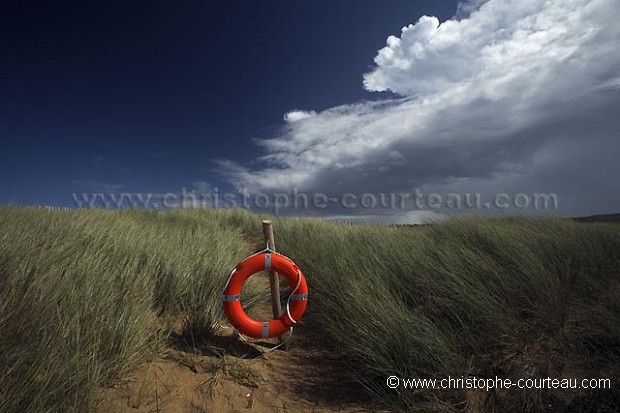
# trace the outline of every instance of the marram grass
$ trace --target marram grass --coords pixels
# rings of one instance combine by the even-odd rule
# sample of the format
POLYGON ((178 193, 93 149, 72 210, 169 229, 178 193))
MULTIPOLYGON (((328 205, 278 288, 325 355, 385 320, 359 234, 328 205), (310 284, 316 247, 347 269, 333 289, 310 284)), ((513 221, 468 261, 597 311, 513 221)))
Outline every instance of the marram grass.
MULTIPOLYGON (((307 275, 311 298, 301 329, 317 343, 342 353, 348 366, 346 374, 382 404, 404 411, 467 411, 472 396, 463 391, 391 390, 384 384, 387 376, 441 378, 448 375, 520 378, 560 377, 570 374, 580 377, 610 377, 617 390, 584 393, 547 391, 512 392, 495 395, 490 405, 498 411, 547 411, 551 406, 576 409, 584 403, 598 411, 613 411, 620 406, 618 388, 620 350, 620 226, 576 223, 562 219, 512 218, 462 218, 423 227, 390 227, 374 225, 350 225, 312 219, 274 218, 278 250, 294 259, 307 275)), ((0 216, 0 411, 40 412, 85 411, 93 407, 93 389, 113 383, 166 345, 171 318, 186 317, 186 337, 201 340, 213 326, 224 321, 219 298, 229 270, 239 260, 262 246, 261 217, 244 211, 200 210, 163 212, 83 210, 53 211, 2 206, 0 216)), ((249 306, 266 293, 244 289, 244 298, 249 306)))

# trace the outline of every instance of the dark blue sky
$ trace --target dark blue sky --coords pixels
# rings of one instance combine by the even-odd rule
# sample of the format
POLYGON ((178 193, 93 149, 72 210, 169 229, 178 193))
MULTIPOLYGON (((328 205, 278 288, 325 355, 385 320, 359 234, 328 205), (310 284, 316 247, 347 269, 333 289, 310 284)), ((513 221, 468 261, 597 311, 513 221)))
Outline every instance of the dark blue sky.
POLYGON ((1 66, 0 123, 0 203, 72 205, 71 193, 93 190, 104 184, 123 185, 123 191, 176 191, 196 180, 226 186, 213 171, 212 159, 223 158, 249 164, 260 154, 251 139, 271 137, 283 126, 282 115, 292 109, 322 110, 336 105, 377 98, 384 94, 364 91, 361 76, 372 68, 376 51, 385 45, 387 35, 399 34, 401 27, 417 20, 424 13, 445 20, 456 14, 457 1, 336 1, 310 2, 297 0, 282 2, 197 1, 187 2, 98 2, 76 1, 14 2, 4 5, 0 18, 3 35, 0 41, 1 66))

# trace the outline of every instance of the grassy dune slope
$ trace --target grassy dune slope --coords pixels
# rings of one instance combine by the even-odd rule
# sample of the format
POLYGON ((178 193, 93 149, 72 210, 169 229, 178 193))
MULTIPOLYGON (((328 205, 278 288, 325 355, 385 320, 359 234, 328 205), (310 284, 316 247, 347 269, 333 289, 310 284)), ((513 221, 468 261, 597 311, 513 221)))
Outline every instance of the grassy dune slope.
MULTIPOLYGON (((319 344, 343 355, 348 375, 389 407, 414 411, 463 411, 481 401, 499 411, 580 411, 587 405, 597 411, 617 411, 620 405, 620 301, 620 227, 611 225, 578 223, 553 219, 513 218, 490 219, 468 218, 420 228, 338 224, 311 219, 275 219, 278 249, 293 258, 308 275, 311 299, 301 332, 319 344), (502 391, 482 395, 460 390, 440 391, 389 390, 384 383, 389 374, 407 378, 475 375, 480 377, 533 378, 548 377, 611 378, 617 390, 567 391, 502 391)), ((222 321, 219 297, 230 268, 245 255, 261 245, 260 218, 243 211, 201 210, 160 213, 132 211, 47 211, 4 206, 0 212, 0 411, 82 411, 92 406, 91 389, 119 378, 161 349, 170 330, 170 319, 184 319, 187 339, 208 340, 211 326, 222 321)), ((244 290, 244 304, 251 305, 262 293, 244 290)))
POLYGON ((90 402, 90 391, 96 386, 118 378, 161 348, 169 331, 166 320, 179 315, 184 317, 187 335, 205 334, 213 324, 222 320, 219 297, 230 268, 249 251, 236 228, 224 228, 214 220, 185 213, 163 215, 136 211, 49 211, 3 207, 0 211, 0 387, 0 411, 84 411, 90 402))

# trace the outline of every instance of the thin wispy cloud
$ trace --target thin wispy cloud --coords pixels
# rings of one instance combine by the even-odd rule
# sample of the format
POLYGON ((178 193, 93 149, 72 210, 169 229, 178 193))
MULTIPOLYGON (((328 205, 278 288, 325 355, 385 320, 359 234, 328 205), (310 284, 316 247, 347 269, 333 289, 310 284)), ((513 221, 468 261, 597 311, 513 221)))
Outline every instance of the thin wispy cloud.
POLYGON ((319 112, 291 111, 285 115, 285 124, 278 136, 258 142, 265 154, 258 159, 258 167, 248 168, 229 161, 219 161, 220 169, 235 186, 253 191, 280 191, 294 187, 301 190, 329 192, 406 191, 416 187, 442 192, 453 190, 474 190, 480 192, 523 190, 557 192, 563 201, 561 206, 566 214, 579 213, 586 204, 600 209, 620 201, 619 186, 612 177, 620 174, 620 167, 614 160, 620 152, 617 134, 620 124, 615 112, 620 105, 620 50, 617 46, 620 36, 620 3, 615 0, 507 1, 492 0, 461 6, 455 19, 443 22, 434 17, 424 16, 387 39, 385 47, 377 52, 374 69, 363 75, 363 87, 372 92, 391 91, 396 95, 391 99, 342 105, 319 112))
POLYGON ((72 182, 85 190, 93 192, 113 193, 121 191, 125 189, 125 185, 117 183, 113 183, 94 180, 76 180, 72 182))

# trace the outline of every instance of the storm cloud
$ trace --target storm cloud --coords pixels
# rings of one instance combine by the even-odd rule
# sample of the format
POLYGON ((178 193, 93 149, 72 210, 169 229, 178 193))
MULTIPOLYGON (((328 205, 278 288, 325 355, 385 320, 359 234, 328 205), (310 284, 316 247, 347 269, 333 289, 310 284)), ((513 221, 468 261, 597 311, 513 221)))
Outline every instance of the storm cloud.
MULTIPOLYGON (((391 99, 346 104, 318 112, 293 110, 285 115, 285 123, 277 136, 257 142, 264 152, 252 169, 228 161, 218 160, 221 172, 237 187, 253 191, 286 191, 292 189, 327 193, 404 192, 417 188, 438 193, 471 191, 490 195, 499 192, 554 192, 560 201, 558 213, 562 215, 580 215, 615 211, 620 205, 619 119, 620 99, 620 27, 620 3, 616 0, 523 0, 517 1, 492 0, 461 5, 455 18, 441 23, 434 17, 424 16, 387 39, 386 46, 377 52, 374 69, 363 76, 363 87, 372 92, 389 91, 394 95, 391 99)), ((394 215, 396 221, 402 220, 403 212, 382 212, 394 215)), ((343 211, 324 211, 336 215, 343 211)))

